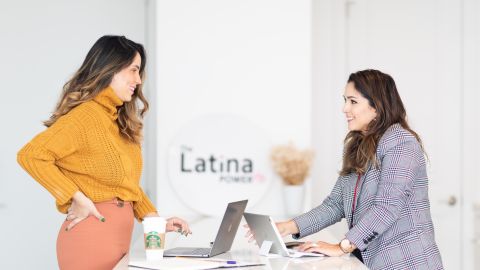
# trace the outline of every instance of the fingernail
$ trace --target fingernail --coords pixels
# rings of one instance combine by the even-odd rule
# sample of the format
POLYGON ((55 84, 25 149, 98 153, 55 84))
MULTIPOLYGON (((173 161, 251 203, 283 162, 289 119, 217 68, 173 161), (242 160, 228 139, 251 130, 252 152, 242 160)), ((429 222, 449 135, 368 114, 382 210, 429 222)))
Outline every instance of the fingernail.
POLYGON ((101 222, 105 222, 106 220, 103 216, 100 220, 101 222))

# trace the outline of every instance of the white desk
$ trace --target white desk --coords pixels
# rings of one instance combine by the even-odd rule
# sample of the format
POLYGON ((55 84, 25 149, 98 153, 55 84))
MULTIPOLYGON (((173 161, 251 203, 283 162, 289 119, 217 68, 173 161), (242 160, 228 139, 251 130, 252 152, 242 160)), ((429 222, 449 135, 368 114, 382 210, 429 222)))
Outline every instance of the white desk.
MULTIPOLYGON (((258 255, 259 248, 253 243, 249 243, 245 237, 246 230, 242 227, 245 221, 242 221, 234 241, 231 251, 218 255, 212 258, 241 261, 258 262, 264 263, 266 265, 248 267, 234 268, 232 269, 258 270, 262 269, 281 270, 318 269, 327 270, 331 269, 354 270, 363 270, 368 268, 352 255, 346 255, 341 257, 299 258, 288 258, 284 257, 274 258, 270 258, 258 255)), ((193 234, 187 237, 181 236, 177 233, 168 233, 166 237, 166 243, 167 249, 180 246, 203 247, 208 247, 209 242, 213 241, 221 221, 220 219, 212 218, 203 218, 196 220, 190 220, 190 224, 193 234)), ((143 237, 137 237, 142 233, 140 224, 135 230, 136 238, 131 248, 129 258, 132 260, 141 260, 145 258, 145 254, 143 244, 143 237)), ((329 242, 333 242, 338 241, 326 230, 325 230, 308 238, 308 240, 321 240, 329 242)), ((138 270, 141 268, 127 267, 127 258, 116 267, 116 269, 125 269, 138 270)), ((288 242, 291 239, 285 238, 288 242)))

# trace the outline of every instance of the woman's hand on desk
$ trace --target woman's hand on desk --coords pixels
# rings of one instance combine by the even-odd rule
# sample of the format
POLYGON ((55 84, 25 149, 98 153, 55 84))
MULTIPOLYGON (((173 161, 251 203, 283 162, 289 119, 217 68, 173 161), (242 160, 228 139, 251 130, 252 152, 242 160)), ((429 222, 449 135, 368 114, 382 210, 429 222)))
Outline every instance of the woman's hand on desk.
POLYGON ((340 248, 339 244, 330 244, 325 242, 319 241, 315 243, 313 242, 306 242, 303 244, 297 247, 296 249, 303 252, 314 252, 324 254, 328 256, 333 257, 341 256, 345 254, 340 248))
POLYGON ((299 233, 299 230, 295 222, 296 221, 290 220, 289 221, 279 222, 276 223, 277 228, 282 237, 299 233))
POLYGON ((165 220, 167 221, 166 230, 168 232, 178 232, 182 234, 183 235, 188 236, 188 234, 192 234, 192 233, 187 222, 177 217, 172 217, 165 220))
POLYGON ((98 219, 104 223, 105 219, 99 212, 92 201, 81 192, 77 191, 74 195, 72 199, 72 204, 68 210, 66 220, 72 221, 68 225, 66 229, 68 231, 72 229, 76 225, 91 215, 95 216, 98 219))
MULTIPOLYGON (((290 221, 281 222, 277 222, 276 225, 277 228, 282 237, 293 234, 298 234, 299 230, 296 224, 293 220, 288 220, 290 221)), ((247 232, 245 236, 248 240, 249 243, 254 241, 255 239, 253 234, 248 225, 249 224, 246 224, 242 226, 247 229, 247 232)))
MULTIPOLYGON (((166 225, 166 232, 177 232, 182 234, 183 235, 188 236, 188 234, 192 234, 192 233, 187 222, 177 217, 173 217, 166 219, 167 224, 166 225)), ((145 217, 157 217, 159 216, 157 212, 153 212, 146 214, 145 217)))

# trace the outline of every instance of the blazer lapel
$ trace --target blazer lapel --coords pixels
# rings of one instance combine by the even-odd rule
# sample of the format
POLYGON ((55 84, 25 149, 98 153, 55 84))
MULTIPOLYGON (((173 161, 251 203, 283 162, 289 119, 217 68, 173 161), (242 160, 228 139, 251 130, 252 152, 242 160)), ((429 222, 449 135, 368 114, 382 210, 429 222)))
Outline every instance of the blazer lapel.
MULTIPOLYGON (((353 224, 357 224, 359 217, 363 216, 362 213, 370 207, 376 194, 378 183, 379 175, 379 171, 370 164, 365 174, 362 175, 357 189, 357 193, 355 207, 355 211, 353 214, 353 224)), ((352 189, 351 196, 350 211, 352 211, 353 196, 356 182, 358 175, 355 174, 352 189)), ((350 227, 352 225, 349 223, 350 227)))
POLYGON ((345 211, 349 228, 352 227, 352 221, 353 220, 353 224, 357 224, 358 215, 360 214, 361 202, 360 198, 362 197, 362 193, 363 187, 365 183, 369 178, 369 174, 372 168, 372 164, 370 164, 367 169, 366 173, 362 175, 358 184, 356 196, 355 201, 356 199, 355 206, 355 212, 353 213, 353 200, 355 192, 355 187, 357 183, 358 178, 358 174, 352 173, 349 177, 348 184, 345 190, 346 194, 347 194, 345 204, 345 211), (353 218, 352 220, 352 214, 353 218))
POLYGON ((351 227, 352 215, 352 208, 354 193, 355 186, 357 178, 356 179, 357 175, 353 173, 348 176, 348 181, 347 181, 345 186, 344 187, 344 197, 343 195, 344 201, 344 207, 345 215, 349 228, 351 227))

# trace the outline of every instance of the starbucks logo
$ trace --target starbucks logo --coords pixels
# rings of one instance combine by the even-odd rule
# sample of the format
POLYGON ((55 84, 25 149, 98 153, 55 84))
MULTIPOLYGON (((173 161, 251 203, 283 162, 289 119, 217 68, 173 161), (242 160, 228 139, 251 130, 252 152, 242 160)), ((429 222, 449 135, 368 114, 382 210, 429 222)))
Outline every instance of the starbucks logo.
POLYGON ((145 235, 145 245, 146 249, 160 249, 162 245, 162 240, 158 232, 152 231, 145 235))

